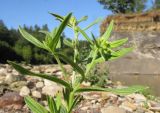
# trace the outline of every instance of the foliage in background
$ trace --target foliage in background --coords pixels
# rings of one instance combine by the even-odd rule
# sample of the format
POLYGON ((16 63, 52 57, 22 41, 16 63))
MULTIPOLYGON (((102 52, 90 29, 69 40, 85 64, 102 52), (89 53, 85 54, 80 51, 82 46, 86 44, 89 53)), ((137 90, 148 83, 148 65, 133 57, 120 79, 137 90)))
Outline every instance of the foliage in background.
POLYGON ((71 13, 64 17, 56 14, 51 13, 55 18, 61 22, 61 24, 51 32, 45 31, 40 31, 45 34, 45 36, 44 40, 39 40, 34 36, 30 34, 20 27, 19 30, 23 37, 31 43, 38 47, 47 51, 55 58, 61 69, 63 73, 64 79, 57 78, 56 76, 52 76, 45 74, 32 72, 24 68, 20 65, 10 61, 9 62, 13 67, 23 75, 27 75, 36 76, 53 81, 54 82, 63 86, 63 92, 58 93, 55 98, 48 96, 47 97, 48 105, 49 109, 47 109, 37 102, 30 97, 25 97, 25 101, 29 108, 35 113, 72 113, 73 110, 78 104, 81 101, 82 97, 80 94, 83 92, 98 91, 109 91, 120 95, 131 94, 129 93, 140 92, 147 88, 146 87, 138 86, 133 86, 126 88, 120 89, 116 89, 96 87, 88 86, 90 87, 83 87, 82 84, 87 76, 88 76, 90 71, 94 68, 96 64, 111 60, 116 59, 123 56, 127 53, 131 51, 132 51, 133 48, 118 48, 123 45, 127 42, 128 38, 118 40, 111 42, 108 40, 110 37, 113 27, 113 21, 112 21, 107 30, 101 37, 95 38, 93 34, 92 35, 93 40, 87 35, 85 31, 95 24, 99 22, 99 20, 95 21, 85 28, 83 28, 83 29, 78 26, 80 22, 84 21, 88 18, 86 16, 81 18, 80 20, 77 20, 71 13), (61 35, 67 26, 72 29, 74 33, 74 37, 71 41, 65 40, 64 39, 64 44, 65 44, 73 49, 74 53, 72 59, 68 58, 68 56, 64 53, 56 50, 61 50, 61 35), (90 48, 89 54, 88 56, 82 59, 79 50, 80 50, 79 41, 79 34, 82 34, 89 44, 91 49, 90 48), (73 67, 73 72, 72 76, 67 74, 65 69, 64 68, 60 59, 63 60, 73 67), (83 70, 79 62, 83 62, 81 61, 86 61, 85 67, 83 70), (63 97, 63 100, 60 98, 63 97))
POLYGON ((140 12, 144 11, 145 7, 146 9, 146 4, 147 0, 96 0, 105 7, 103 8, 106 9, 110 10, 114 13, 120 13, 124 14, 127 13, 140 12))
MULTIPOLYGON (((22 37, 17 29, 11 29, 9 30, 5 25, 1 19, 0 21, 0 55, 1 55, 0 59, 0 63, 7 63, 7 60, 13 60, 19 62, 25 61, 25 62, 33 64, 47 64, 56 63, 55 59, 48 53, 46 51, 34 46, 30 43, 26 42, 22 37)), ((40 40, 43 40, 44 34, 39 32, 40 30, 44 30, 49 31, 48 26, 46 25, 42 25, 44 26, 40 27, 37 25, 28 27, 25 25, 24 24, 23 28, 30 33, 35 36, 40 40)), ((63 47, 63 51, 70 57, 73 57, 73 51, 70 47, 66 46, 62 43, 63 47)), ((80 46, 86 50, 87 44, 87 42, 85 41, 80 41, 80 46)), ((61 39, 71 40, 67 38, 63 32, 62 36, 63 38, 61 39)))
POLYGON ((97 65, 92 69, 88 75, 87 77, 86 75, 86 81, 88 82, 93 86, 105 87, 108 83, 109 78, 108 77, 109 71, 107 66, 105 65, 107 64, 103 64, 105 66, 103 67, 102 67, 102 63, 101 65, 97 65))

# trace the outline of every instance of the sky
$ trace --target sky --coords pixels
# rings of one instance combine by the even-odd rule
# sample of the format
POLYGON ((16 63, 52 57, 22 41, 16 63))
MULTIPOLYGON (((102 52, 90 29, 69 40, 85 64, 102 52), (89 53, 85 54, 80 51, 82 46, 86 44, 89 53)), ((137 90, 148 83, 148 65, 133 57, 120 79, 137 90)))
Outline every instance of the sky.
MULTIPOLYGON (((48 13, 49 12, 57 13, 58 14, 64 16, 71 12, 72 12, 74 16, 78 19, 79 19, 82 17, 87 15, 88 16, 88 20, 80 25, 82 28, 86 26, 90 23, 94 21, 95 19, 100 18, 104 19, 107 16, 111 14, 112 14, 111 11, 103 9, 103 6, 98 3, 97 0, 0 0, 1 1, 0 14, 0 20, 2 20, 9 29, 12 28, 18 28, 19 24, 21 26, 25 25, 29 26, 37 24, 37 25, 41 26, 45 24, 48 24, 49 29, 51 30, 55 27, 59 25, 59 22, 56 21, 55 18, 48 13)), ((99 34, 99 24, 89 29, 88 33, 91 32, 93 32, 97 37, 99 34)), ((72 38, 73 34, 71 33, 73 32, 68 29, 65 32, 66 36, 72 38)))

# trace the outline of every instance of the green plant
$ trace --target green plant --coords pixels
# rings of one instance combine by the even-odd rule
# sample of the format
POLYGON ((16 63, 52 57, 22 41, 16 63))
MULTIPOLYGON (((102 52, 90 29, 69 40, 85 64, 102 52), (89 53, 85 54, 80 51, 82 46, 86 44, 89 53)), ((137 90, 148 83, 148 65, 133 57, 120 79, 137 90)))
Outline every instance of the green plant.
POLYGON ((100 63, 99 65, 96 65, 90 72, 88 76, 86 76, 86 82, 91 82, 89 83, 93 86, 105 87, 108 83, 107 83, 109 79, 108 76, 109 72, 108 68, 104 63, 103 65, 105 65, 105 66, 102 67, 102 63, 101 65, 100 63))
POLYGON ((89 73, 92 68, 98 63, 101 63, 110 60, 116 59, 124 55, 132 50, 134 48, 130 48, 116 49, 120 46, 127 42, 127 38, 111 42, 108 41, 109 38, 113 27, 113 21, 112 21, 104 35, 96 39, 95 38, 93 34, 92 33, 93 40, 91 40, 85 31, 93 25, 97 23, 100 20, 97 20, 82 30, 78 25, 81 22, 87 19, 87 17, 84 17, 77 21, 75 17, 73 17, 71 13, 64 17, 51 13, 52 15, 56 17, 56 19, 60 21, 61 23, 59 27, 54 29, 52 32, 44 31, 39 31, 46 35, 45 40, 41 42, 36 38, 28 33, 23 29, 19 26, 19 30, 23 37, 30 42, 38 47, 47 51, 56 59, 64 75, 64 79, 63 80, 54 76, 46 75, 48 74, 36 73, 32 72, 13 62, 9 61, 10 64, 18 71, 22 74, 25 75, 37 76, 46 79, 50 80, 59 84, 63 86, 63 92, 58 94, 55 99, 49 96, 47 96, 48 103, 49 107, 49 111, 30 97, 25 97, 25 101, 29 108, 35 113, 71 113, 76 106, 81 100, 82 97, 81 97, 80 93, 84 92, 95 91, 107 91, 122 95, 123 95, 135 92, 139 92, 145 89, 147 87, 137 86, 132 86, 128 88, 120 89, 112 89, 96 87, 81 87, 81 83, 85 80, 85 78, 89 73), (64 54, 61 52, 57 51, 57 48, 59 51, 60 45, 61 35, 66 26, 68 26, 72 29, 73 29, 74 34, 74 38, 72 41, 64 40, 64 43, 68 46, 72 48, 74 52, 73 60, 69 58, 64 54), (79 49, 80 51, 79 45, 79 41, 78 37, 80 33, 84 36, 84 37, 89 43, 91 47, 91 49, 90 53, 88 57, 82 60, 79 56, 80 56, 79 49), (73 72, 72 77, 69 76, 63 66, 60 60, 62 60, 69 64, 73 67, 73 72), (84 69, 83 70, 79 64, 84 61, 87 62, 84 69), (60 100, 62 95, 64 101, 60 100), (69 79, 72 78, 72 80, 69 79))

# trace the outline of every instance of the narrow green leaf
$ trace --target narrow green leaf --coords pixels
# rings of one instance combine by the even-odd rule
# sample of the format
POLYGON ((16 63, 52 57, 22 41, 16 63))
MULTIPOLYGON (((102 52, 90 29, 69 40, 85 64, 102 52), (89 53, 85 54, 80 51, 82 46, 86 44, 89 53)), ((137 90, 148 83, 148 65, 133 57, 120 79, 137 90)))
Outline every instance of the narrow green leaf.
POLYGON ((140 86, 132 86, 125 88, 117 89, 113 88, 115 89, 111 88, 103 88, 95 87, 81 88, 77 89, 76 92, 79 93, 85 92, 98 91, 110 92, 120 95, 126 95, 134 93, 139 93, 144 91, 144 90, 148 89, 148 87, 140 86))
MULTIPOLYGON (((60 21, 60 22, 64 21, 64 17, 57 14, 51 13, 49 13, 53 16, 57 18, 55 19, 60 21)), ((73 27, 72 26, 69 22, 68 25, 69 27, 73 27)))
POLYGON ((99 48, 98 42, 97 41, 93 33, 91 33, 91 35, 95 43, 97 48, 99 48))
POLYGON ((30 71, 15 63, 10 61, 7 62, 12 65, 15 69, 23 75, 28 75, 35 76, 50 80, 51 81, 55 82, 59 84, 60 84, 69 89, 73 89, 72 88, 69 83, 68 83, 65 81, 58 78, 54 75, 50 76, 51 75, 41 74, 35 73, 30 71))
POLYGON ((25 102, 30 109, 31 109, 33 113, 49 113, 49 111, 44 107, 40 104, 31 98, 32 97, 27 96, 26 98, 25 96, 25 102))
POLYGON ((83 38, 87 38, 85 39, 91 43, 89 44, 93 44, 92 40, 91 40, 87 34, 79 27, 77 27, 78 31, 85 37, 83 38))
POLYGON ((44 30, 40 30, 39 32, 44 34, 47 35, 51 36, 50 32, 44 30))
POLYGON ((124 39, 117 40, 110 43, 110 48, 114 48, 119 47, 126 43, 128 40, 128 38, 124 38, 124 39))
POLYGON ((77 106, 80 101, 81 101, 82 97, 83 96, 79 95, 75 97, 71 107, 69 111, 70 112, 77 106))
POLYGON ((112 20, 108 27, 106 32, 102 35, 102 37, 104 40, 104 41, 108 40, 110 36, 114 25, 114 21, 112 20))
POLYGON ((55 18, 61 22, 64 20, 64 17, 63 17, 59 15, 54 13, 50 13, 52 16, 57 17, 55 18))
POLYGON ((73 48, 73 46, 71 42, 66 39, 64 39, 64 44, 72 48, 73 48))
POLYGON ((42 43, 37 39, 30 34, 20 27, 19 26, 19 30, 22 36, 31 43, 37 46, 37 47, 44 48, 43 43, 42 43))
POLYGON ((79 20, 77 21, 77 25, 78 24, 83 21, 86 21, 88 18, 88 16, 84 16, 79 20))
POLYGON ((49 106, 50 113, 57 113, 58 112, 55 101, 54 100, 51 96, 47 96, 48 108, 49 106))
POLYGON ((72 14, 71 12, 70 14, 68 14, 62 22, 58 29, 54 38, 53 38, 51 46, 50 46, 53 51, 56 47, 57 45, 57 44, 60 39, 61 35, 63 31, 67 25, 69 21, 72 14))
POLYGON ((112 55, 111 58, 108 60, 114 60, 118 58, 122 57, 133 50, 135 48, 124 48, 122 49, 117 51, 113 53, 110 54, 112 55))
POLYGON ((89 29, 91 27, 98 23, 103 19, 99 18, 97 19, 90 24, 85 28, 83 29, 84 31, 89 29))
POLYGON ((60 107, 62 103, 62 101, 60 93, 59 92, 56 96, 56 101, 57 109, 60 110, 60 107))
POLYGON ((59 58, 65 62, 70 64, 73 68, 74 69, 79 73, 80 73, 80 74, 84 80, 84 71, 78 66, 79 65, 75 63, 67 57, 61 53, 56 53, 59 57, 59 58))

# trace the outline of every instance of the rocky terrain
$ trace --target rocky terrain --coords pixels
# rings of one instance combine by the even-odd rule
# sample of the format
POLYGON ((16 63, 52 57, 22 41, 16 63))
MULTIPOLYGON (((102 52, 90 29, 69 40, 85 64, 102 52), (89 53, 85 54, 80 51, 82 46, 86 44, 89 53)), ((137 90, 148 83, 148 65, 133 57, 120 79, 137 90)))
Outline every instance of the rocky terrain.
POLYGON ((129 42, 130 43, 127 43, 126 47, 134 47, 134 48, 133 52, 122 58, 115 61, 109 62, 109 66, 110 78, 113 80, 111 81, 115 81, 120 80, 123 84, 130 85, 139 84, 148 86, 152 88, 154 94, 160 96, 160 89, 158 85, 160 81, 160 67, 159 69, 160 61, 160 10, 154 10, 156 11, 152 11, 143 13, 121 14, 117 15, 109 16, 105 19, 101 25, 101 31, 102 35, 105 32, 106 28, 111 20, 114 20, 115 24, 112 35, 110 39, 110 40, 114 40, 124 38, 128 38, 129 42))
MULTIPOLYGON (((10 67, 10 66, 6 64, 4 65, 0 65, 0 113, 30 113, 30 111, 27 107, 24 102, 24 97, 28 95, 32 96, 34 98, 38 101, 43 105, 47 107, 47 103, 45 99, 45 95, 50 95, 54 97, 54 96, 57 92, 62 90, 62 87, 50 81, 35 77, 25 76, 25 77, 10 67)), ((149 99, 143 95, 141 94, 132 94, 124 96, 121 96, 113 94, 109 92, 90 92, 88 93, 84 93, 82 94, 84 99, 80 104, 75 110, 74 113, 159 113, 160 111, 160 105, 159 101, 154 98, 155 99, 149 99)), ((61 72, 59 68, 55 65, 43 65, 41 66, 24 66, 27 68, 35 72, 39 73, 44 73, 53 74, 56 76, 61 78, 62 73, 61 72)), ((115 86, 111 81, 108 85, 108 87, 113 87, 113 86, 118 88, 124 87, 118 82, 115 86)), ((69 66, 65 66, 69 73, 71 70, 69 66)), ((88 85, 85 82, 84 85, 88 85)))

